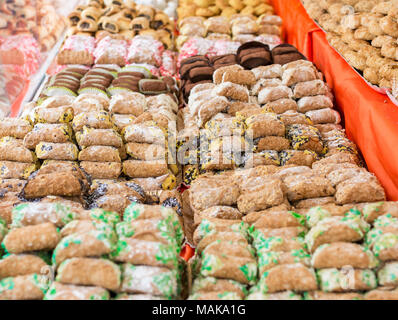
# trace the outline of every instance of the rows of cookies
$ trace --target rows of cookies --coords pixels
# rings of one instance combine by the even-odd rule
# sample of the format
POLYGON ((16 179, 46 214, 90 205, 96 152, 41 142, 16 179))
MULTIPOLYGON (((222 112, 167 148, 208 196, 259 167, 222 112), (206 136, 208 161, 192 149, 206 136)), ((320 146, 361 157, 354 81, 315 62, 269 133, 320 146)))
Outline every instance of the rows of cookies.
MULTIPOLYGON (((191 57, 181 63, 181 77, 199 81, 190 85, 187 94, 187 107, 181 110, 185 128, 179 133, 178 145, 181 149, 184 168, 183 181, 191 187, 182 194, 185 233, 188 242, 197 248, 190 264, 193 280, 190 299, 257 299, 261 300, 314 299, 324 300, 347 299, 395 299, 396 294, 394 278, 395 240, 388 244, 386 239, 396 237, 389 234, 383 238, 383 233, 395 233, 392 216, 396 215, 396 202, 385 202, 385 193, 377 178, 362 167, 357 147, 345 135, 340 125, 340 116, 333 108, 333 97, 316 67, 285 46, 278 63, 273 63, 270 51, 262 43, 248 43, 237 50, 237 55, 226 55, 219 58, 220 65, 214 70, 204 56, 191 57), (370 221, 379 215, 383 215, 379 227, 385 222, 386 229, 370 232, 370 221), (371 248, 367 239, 381 237, 378 247, 387 255, 380 259, 380 252, 371 248)), ((210 61, 217 62, 217 56, 210 61)))
POLYGON ((190 262, 194 279, 190 299, 253 299, 264 300, 313 299, 317 300, 356 299, 396 299, 396 258, 397 250, 395 230, 397 207, 396 202, 383 202, 383 190, 377 182, 365 192, 362 188, 376 179, 371 174, 351 163, 336 158, 327 162, 323 160, 314 163, 312 168, 292 166, 287 167, 263 166, 248 170, 226 171, 218 175, 206 174, 194 181, 190 189, 183 193, 184 213, 185 225, 194 226, 185 232, 187 236, 196 246, 196 254, 190 262), (369 224, 374 219, 375 226, 372 230, 369 224), (222 254, 221 248, 226 248, 227 255, 222 254))
POLYGON ((312 18, 316 20, 328 34, 328 41, 353 67, 361 71, 365 79, 371 83, 380 87, 391 89, 396 75, 395 65, 398 58, 397 43, 398 30, 397 25, 397 7, 395 1, 376 1, 372 0, 358 1, 338 0, 340 1, 319 1, 305 0, 303 3, 312 18))
POLYGON ((85 5, 78 6, 68 17, 69 28, 67 34, 69 36, 83 36, 94 37, 98 40, 108 36, 118 39, 130 40, 139 34, 143 36, 149 36, 162 42, 170 48, 172 47, 172 42, 174 27, 173 23, 167 14, 150 6, 137 4, 132 1, 127 2, 113 1, 91 0, 85 5))
POLYGON ((174 299, 183 297, 186 293, 187 283, 185 263, 178 255, 183 237, 182 229, 177 215, 172 209, 158 206, 143 205, 135 203, 125 211, 122 222, 118 214, 100 209, 86 210, 61 200, 60 202, 25 203, 14 207, 12 214, 12 222, 8 227, 2 220, 1 229, 2 247, 8 252, 0 261, 0 299, 59 300, 109 300, 110 298, 135 300, 148 299, 174 299))
MULTIPOLYGON (((187 107, 181 110, 185 128, 179 132, 178 145, 183 152, 181 156, 185 165, 183 180, 188 186, 194 177, 199 173, 260 165, 310 165, 319 158, 332 156, 340 152, 350 153, 359 162, 357 147, 346 138, 339 125, 340 116, 333 108, 333 99, 326 84, 322 81, 322 77, 312 63, 305 60, 295 60, 301 57, 294 54, 290 56, 294 61, 283 64, 271 64, 270 53, 264 45, 252 42, 244 45, 238 50, 237 59, 241 65, 229 62, 209 75, 213 80, 205 80, 189 85, 189 95, 187 107), (252 70, 244 69, 243 65, 252 70)), ((210 69, 203 66, 203 57, 188 58, 180 70, 189 75, 189 70, 210 69)))
POLYGON ((281 37, 281 29, 282 21, 280 17, 275 15, 262 15, 258 18, 248 15, 241 15, 237 14, 229 18, 222 16, 216 16, 206 19, 196 16, 186 17, 178 22, 179 35, 176 40, 176 45, 178 49, 189 39, 193 37, 201 37, 213 40, 237 41, 243 43, 252 40, 264 38, 266 39, 274 37, 275 42, 281 37))
POLYGON ((64 18, 56 12, 50 1, 33 1, 25 0, 23 1, 8 1, 0 8, 0 36, 7 38, 12 35, 31 34, 37 40, 42 51, 49 51, 55 44, 65 29, 66 23, 64 18))
MULTIPOLYGON (((67 66, 48 78, 40 95, 38 100, 38 104, 49 98, 57 99, 58 96, 70 96, 71 98, 86 94, 97 94, 105 99, 122 92, 138 92, 147 95, 168 94, 173 99, 177 99, 178 93, 177 81, 172 77, 168 75, 171 70, 165 67, 158 68, 145 62, 152 62, 151 57, 150 59, 137 57, 137 63, 128 64, 122 68, 117 65, 95 65, 91 68, 86 66, 80 65, 67 66)), ((168 67, 174 68, 174 63, 168 67)))
POLYGON ((267 1, 253 0, 197 0, 191 1, 185 0, 183 1, 179 1, 179 7, 177 8, 178 18, 182 19, 186 17, 195 16, 206 18, 221 15, 221 16, 230 17, 236 14, 259 16, 265 14, 274 14, 274 9, 267 1))

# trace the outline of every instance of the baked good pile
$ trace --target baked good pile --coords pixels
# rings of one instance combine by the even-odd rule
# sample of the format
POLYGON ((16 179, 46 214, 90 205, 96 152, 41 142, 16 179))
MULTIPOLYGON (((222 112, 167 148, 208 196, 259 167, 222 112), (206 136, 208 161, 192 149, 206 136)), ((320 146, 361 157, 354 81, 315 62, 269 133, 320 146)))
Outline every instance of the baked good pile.
POLYGON ((257 37, 280 36, 280 19, 269 9, 254 2, 194 2, 196 17, 185 17, 193 7, 182 1, 179 26, 183 43, 179 56, 172 52, 174 38, 158 36, 158 31, 166 31, 170 22, 161 20, 163 13, 147 6, 90 1, 87 6, 77 8, 69 18, 70 34, 57 58, 62 64, 48 80, 37 101, 27 104, 20 118, 6 118, 0 121, 0 239, 2 246, 0 265, 0 299, 80 299, 85 300, 198 299, 271 300, 398 299, 398 203, 387 201, 384 190, 376 177, 365 168, 357 146, 344 134, 339 113, 334 109, 334 98, 320 71, 293 46, 279 43, 268 44, 257 37), (186 262, 180 255, 185 243, 195 247, 195 255, 186 262), (258 17, 231 14, 231 10, 251 13, 258 17))
POLYGON ((398 31, 397 16, 398 18, 398 7, 396 1, 368 0, 342 0, 334 1, 324 0, 320 1, 306 0, 302 1, 310 16, 319 23, 322 28, 327 32, 328 41, 348 62, 352 66, 361 72, 367 81, 382 88, 392 89, 396 84, 397 73, 396 68, 398 57, 398 47, 397 43, 398 31))

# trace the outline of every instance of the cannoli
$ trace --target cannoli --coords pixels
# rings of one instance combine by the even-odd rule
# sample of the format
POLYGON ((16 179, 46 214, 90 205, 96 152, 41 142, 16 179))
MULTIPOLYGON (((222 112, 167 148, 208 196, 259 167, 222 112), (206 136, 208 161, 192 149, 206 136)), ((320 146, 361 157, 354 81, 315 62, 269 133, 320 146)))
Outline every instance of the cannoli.
POLYGON ((224 278, 234 280, 244 284, 254 284, 257 278, 257 265, 256 261, 252 258, 246 257, 242 257, 230 255, 227 257, 219 253, 213 252, 209 252, 205 253, 202 253, 202 262, 200 268, 200 274, 205 277, 209 276, 217 278, 224 278))
POLYGON ((138 93, 126 92, 114 95, 113 95, 111 100, 109 109, 114 113, 123 114, 130 114, 136 116, 141 115, 147 108, 147 103, 144 95, 138 93))
POLYGON ((398 218, 398 203, 396 202, 390 202, 386 201, 384 202, 366 203, 360 205, 361 209, 362 209, 363 217, 368 223, 372 223, 380 216, 385 214, 389 214, 394 217, 398 218))
POLYGON ((263 113, 265 114, 260 114, 252 116, 246 119, 245 122, 247 126, 247 131, 250 130, 254 139, 261 137, 270 136, 285 136, 285 127, 283 123, 278 119, 276 115, 269 113, 263 113))
POLYGON ((121 291, 129 293, 135 293, 148 294, 162 297, 169 299, 177 298, 181 292, 180 278, 176 270, 171 270, 162 267, 144 266, 138 266, 128 263, 123 265, 123 279, 121 287, 121 291))
POLYGON ((306 220, 305 216, 300 214, 293 211, 277 211, 273 212, 265 213, 252 225, 256 228, 275 228, 294 227, 305 226, 305 220, 306 220))
POLYGON ((114 179, 118 178, 121 173, 122 167, 122 166, 120 162, 101 162, 85 161, 81 161, 80 164, 81 168, 86 172, 94 179, 114 179))
MULTIPOLYGON (((327 218, 334 217, 342 217, 350 210, 354 207, 351 205, 338 206, 332 203, 328 204, 312 207, 306 211, 306 222, 307 226, 311 228, 317 225, 321 221, 327 218)), ((356 211, 352 212, 356 214, 356 211)))
POLYGON ((168 173, 157 177, 141 178, 133 178, 135 179, 131 180, 140 186, 147 192, 149 192, 161 190, 171 190, 175 189, 177 184, 177 179, 176 177, 173 173, 169 172, 168 173))
POLYGON ((188 300, 242 300, 242 299, 238 293, 234 292, 224 291, 218 292, 219 291, 215 292, 201 293, 197 293, 191 294, 188 298, 188 300))
POLYGON ((205 277, 203 278, 196 278, 192 285, 192 294, 199 294, 215 292, 235 292, 242 300, 246 296, 247 292, 246 286, 236 281, 227 279, 219 279, 212 277, 205 277))
POLYGON ((49 279, 45 276, 36 274, 31 274, 29 275, 25 275, 13 277, 5 278, 0 281, 0 300, 43 300, 44 295, 48 288, 49 279))
POLYGON ((123 143, 121 138, 119 134, 115 130, 111 129, 92 129, 85 126, 82 131, 76 132, 76 140, 80 147, 87 147, 96 145, 107 146, 112 146, 117 148, 121 147, 123 143))
POLYGON ((291 110, 289 110, 279 115, 279 118, 286 126, 291 125, 297 124, 306 125, 312 124, 311 120, 304 114, 291 110))
POLYGON ((29 251, 48 250, 54 249, 60 240, 60 236, 55 226, 51 223, 45 223, 38 225, 32 226, 28 226, 20 228, 10 230, 4 239, 2 244, 8 252, 13 253, 20 253, 29 251))
POLYGON ((35 154, 24 146, 23 140, 10 137, 4 137, 0 139, 0 161, 15 161, 27 163, 35 163, 37 160, 35 154))
POLYGON ((83 209, 82 205, 75 203, 61 202, 45 202, 25 203, 17 205, 13 208, 12 215, 12 228, 18 228, 26 226, 36 225, 50 222, 54 224, 58 227, 61 227, 73 220, 73 219, 78 218, 80 213, 83 209))
POLYGON ((398 273, 398 263, 394 262, 389 262, 384 265, 377 273, 379 284, 379 285, 383 286, 392 287, 396 287, 398 282, 398 277, 397 279, 398 273))
POLYGON ((8 136, 13 137, 17 139, 23 139, 28 132, 31 131, 32 127, 30 123, 26 120, 19 118, 5 118, 1 120, 0 121, 0 138, 6 137, 8 136))
POLYGON ((120 240, 131 238, 132 239, 150 241, 155 242, 159 242, 168 245, 173 245, 176 247, 177 253, 180 249, 177 247, 182 244, 176 242, 175 235, 174 226, 169 222, 165 222, 161 220, 155 219, 147 219, 143 220, 140 220, 128 222, 122 222, 116 225, 116 230, 120 240))
POLYGON ((114 247, 116 238, 113 232, 106 232, 99 230, 98 230, 80 234, 72 234, 63 238, 58 244, 54 251, 52 259, 54 265, 58 265, 67 259, 75 257, 99 257, 110 253, 114 247))
POLYGON ((93 208, 100 208, 109 211, 113 211, 119 213, 117 214, 122 214, 125 209, 132 203, 138 200, 137 199, 137 198, 127 195, 104 195, 93 200, 90 206, 93 208))
POLYGON ((75 131, 80 131, 86 126, 90 128, 99 129, 112 129, 113 125, 111 119, 109 115, 106 111, 92 111, 90 112, 83 112, 75 116, 72 123, 72 126, 75 131))
POLYGON ((143 143, 137 143, 131 142, 127 144, 126 145, 126 150, 127 154, 131 156, 133 159, 140 160, 154 160, 165 159, 166 153, 166 152, 165 148, 160 145, 147 144, 143 143))
POLYGON ((210 233, 202 238, 196 247, 197 253, 202 253, 207 247, 212 245, 214 243, 220 242, 220 241, 224 242, 226 241, 230 243, 232 243, 238 246, 249 247, 249 243, 246 237, 242 234, 237 232, 229 231, 221 231, 223 232, 218 232, 210 233))
POLYGON ((336 124, 340 123, 341 119, 339 113, 336 111, 328 107, 328 108, 321 109, 309 111, 305 113, 308 118, 310 119, 313 124, 322 124, 329 123, 336 124))
POLYGON ((96 287, 69 285, 63 284, 59 282, 53 282, 50 286, 44 297, 44 300, 110 300, 110 296, 109 292, 105 289, 100 287, 96 287))
POLYGON ((194 235, 194 243, 197 244, 207 235, 217 232, 234 232, 241 233, 245 237, 249 236, 247 234, 249 226, 245 223, 240 220, 231 220, 212 218, 202 219, 200 225, 196 229, 194 235))
POLYGON ((369 230, 369 226, 361 220, 359 216, 355 214, 350 214, 343 217, 336 217, 326 218, 322 220, 313 228, 309 232, 306 236, 306 241, 310 250, 313 251, 322 244, 344 241, 351 242, 355 242, 364 238, 364 234, 369 230))
POLYGON ((373 289, 377 287, 377 280, 375 275, 373 271, 366 269, 362 270, 354 269, 344 269, 340 270, 333 268, 327 269, 318 270, 317 273, 319 279, 320 285, 321 290, 325 292, 337 292, 362 291, 369 290, 373 289))
POLYGON ((333 195, 335 191, 330 182, 325 178, 318 177, 311 174, 302 174, 304 175, 286 177, 284 180, 284 183, 287 189, 287 196, 290 201, 295 201, 308 198, 313 198, 318 197, 329 196, 333 195))
MULTIPOLYGON (((75 98, 67 95, 60 95, 62 96, 58 96, 50 97, 44 100, 40 105, 40 107, 47 108, 47 109, 52 108, 54 108, 64 106, 71 106, 75 98)), ((78 67, 77 69, 72 69, 75 71, 72 71, 82 75, 88 71, 87 67, 82 66, 82 68, 78 67)))
POLYGON ((1 179, 0 182, 0 190, 2 190, 8 192, 12 192, 19 193, 22 189, 25 183, 25 181, 21 179, 1 179))
POLYGON ((379 288, 369 291, 365 294, 365 300, 398 300, 398 289, 396 289, 389 287, 379 287, 379 288))
POLYGON ((316 198, 301 200, 295 203, 294 205, 296 209, 308 209, 314 207, 321 206, 329 204, 334 204, 335 200, 334 201, 334 197, 320 197, 316 198))
POLYGON ((28 179, 31 173, 32 173, 37 169, 37 165, 34 163, 25 163, 10 161, 1 161, 0 164, 0 178, 5 179, 28 179))
POLYGON ((272 293, 287 290, 291 290, 298 292, 316 290, 318 286, 315 273, 313 269, 307 267, 299 263, 294 264, 285 264, 274 267, 260 275, 259 287, 261 288, 264 293, 272 293))
POLYGON ((321 80, 312 80, 314 81, 302 82, 297 84, 294 88, 294 95, 295 99, 299 99, 305 97, 316 96, 320 96, 320 97, 324 96, 328 94, 328 89, 325 83, 321 80))
POLYGON ((183 240, 183 236, 182 229, 177 213, 172 209, 167 207, 154 205, 148 205, 142 204, 135 202, 130 205, 125 211, 123 217, 125 222, 130 222, 135 220, 158 219, 163 219, 167 221, 173 225, 176 239, 179 243, 183 240))
POLYGON ((260 104, 266 104, 277 100, 284 99, 289 99, 293 97, 293 93, 291 89, 289 87, 281 85, 281 86, 263 88, 258 94, 258 100, 260 104))
POLYGON ((355 292, 349 293, 331 293, 319 291, 314 291, 312 292, 308 292, 304 294, 304 299, 307 300, 327 300, 331 301, 338 300, 363 300, 364 298, 363 294, 359 293, 353 293, 355 292))
POLYGON ((50 257, 45 255, 47 253, 39 253, 33 254, 11 254, 3 257, 0 261, 0 279, 11 277, 21 276, 33 274, 41 274, 45 275, 50 269, 50 257))
POLYGON ((336 192, 335 196, 337 204, 342 204, 362 202, 370 202, 381 201, 385 200, 385 193, 379 182, 375 179, 365 179, 362 177, 355 177, 342 182, 336 188, 336 192))
POLYGON ((371 251, 357 244, 341 242, 334 242, 334 243, 322 245, 316 249, 312 257, 311 262, 312 266, 317 269, 332 268, 342 268, 345 266, 351 266, 352 268, 365 269, 372 269, 378 267, 378 262, 377 260, 371 251))
POLYGON ((214 88, 213 91, 214 94, 220 96, 224 96, 227 98, 240 101, 247 102, 249 101, 249 94, 248 89, 240 85, 229 82, 223 82, 223 83, 214 88))
POLYGON ((70 13, 67 18, 69 23, 69 27, 76 26, 78 26, 77 25, 81 18, 81 12, 79 11, 74 11, 70 13))
POLYGON ((78 159, 78 149, 76 145, 70 142, 63 143, 41 142, 36 145, 35 150, 36 154, 39 159, 65 160, 73 161, 78 159))
POLYGON ((155 123, 150 122, 146 123, 135 124, 128 126, 124 129, 124 137, 127 143, 128 142, 146 143, 151 144, 159 144, 161 145, 165 143, 165 138, 166 138, 165 134, 162 129, 155 125, 155 123))
MULTIPOLYGON (((121 162, 121 159, 119 151, 117 148, 108 146, 91 146, 86 148, 79 152, 79 156, 78 157, 79 161, 104 162, 121 162)), ((85 170, 88 172, 86 169, 85 170)))
POLYGON ((62 123, 68 123, 72 121, 74 115, 73 108, 65 106, 53 108, 50 109, 41 107, 37 107, 33 109, 33 119, 34 123, 47 123, 51 124, 62 123))
POLYGON ((225 219, 238 220, 242 218, 242 214, 236 209, 232 207, 226 206, 214 206, 202 211, 197 212, 194 217, 195 221, 195 224, 199 225, 202 219, 205 218, 212 218, 225 219))
MULTIPOLYGON (((318 110, 322 109, 333 108, 333 103, 331 99, 327 96, 325 95, 317 95, 315 96, 307 96, 303 97, 297 102, 298 110, 303 113, 305 113, 312 110, 318 110)), ((315 119, 316 114, 312 113, 310 115, 315 119)), ((328 122, 331 123, 335 123, 335 121, 331 121, 333 122, 328 122)), ((319 80, 314 80, 317 81, 321 81, 319 80)))
POLYGON ((222 183, 213 187, 208 187, 197 185, 196 186, 194 182, 191 187, 192 188, 191 195, 191 199, 192 205, 195 209, 199 210, 203 210, 213 206, 220 205, 227 205, 231 206, 236 205, 238 200, 239 194, 239 187, 235 184, 226 184, 222 185, 222 183))
POLYGON ((37 172, 31 176, 27 183, 24 187, 22 191, 23 196, 29 199, 41 197, 49 195, 60 196, 80 196, 86 192, 88 188, 87 176, 76 166, 67 164, 55 164, 49 164, 43 167, 37 172))
POLYGON ((306 66, 298 66, 300 67, 292 68, 288 69, 284 71, 282 78, 282 83, 287 86, 291 86, 296 84, 300 82, 312 81, 317 79, 317 73, 314 67, 306 66))
MULTIPOLYGON (((39 123, 34 126, 33 130, 26 135, 24 139, 24 145, 26 148, 33 149, 41 142, 62 143, 66 143, 71 141, 72 137, 72 132, 71 127, 67 124, 55 124, 39 123)), ((54 110, 53 108, 49 110, 54 110)))
POLYGON ((82 285, 89 286, 97 286, 114 291, 119 289, 121 282, 121 272, 119 267, 111 261, 103 259, 83 258, 72 258, 65 261, 59 266, 56 281, 66 284, 82 285))
POLYGON ((256 179, 253 179, 253 186, 248 185, 242 192, 237 201, 237 206, 240 212, 246 214, 253 211, 257 211, 266 209, 270 207, 279 205, 285 200, 284 193, 282 183, 279 179, 274 179, 270 178, 261 181, 261 185, 256 179))
POLYGON ((140 178, 155 177, 162 176, 168 172, 167 162, 160 160, 138 161, 140 160, 127 160, 123 162, 123 172, 127 175, 132 178, 140 178))
POLYGON ((386 234, 381 234, 374 242, 372 252, 373 250, 375 256, 382 261, 397 260, 398 260, 398 235, 391 233, 384 233, 386 234))
POLYGON ((283 71, 281 66, 277 64, 272 64, 274 65, 264 66, 260 66, 251 70, 255 76, 256 80, 263 79, 273 79, 277 78, 281 79, 282 77, 283 71))
POLYGON ((265 104, 264 108, 269 110, 273 110, 276 114, 282 114, 289 110, 294 112, 297 111, 297 103, 292 99, 279 99, 265 104))
POLYGON ((155 266, 171 268, 175 268, 178 264, 177 257, 177 248, 173 245, 169 245, 158 242, 134 239, 132 238, 123 238, 118 241, 116 245, 116 249, 110 254, 115 261, 124 262, 141 265, 155 266))

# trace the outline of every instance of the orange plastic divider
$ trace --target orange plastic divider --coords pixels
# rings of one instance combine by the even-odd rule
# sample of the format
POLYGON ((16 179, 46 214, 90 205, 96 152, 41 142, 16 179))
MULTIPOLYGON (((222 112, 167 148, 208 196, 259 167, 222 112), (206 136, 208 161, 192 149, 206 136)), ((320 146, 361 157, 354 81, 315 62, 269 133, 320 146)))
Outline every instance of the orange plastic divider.
POLYGON ((186 261, 188 261, 193 255, 194 257, 195 249, 190 246, 187 243, 182 250, 180 256, 186 261))
POLYGON ((25 96, 26 95, 29 88, 30 81, 28 80, 26 80, 25 84, 24 82, 24 87, 16 99, 11 106, 10 116, 13 117, 17 117, 21 107, 22 101, 24 100, 25 96))
POLYGON ((284 26, 285 40, 294 45, 312 61, 324 74, 328 84, 332 89, 336 99, 337 107, 344 117, 347 134, 359 147, 370 171, 378 177, 386 191, 389 200, 398 200, 398 108, 385 95, 378 93, 369 87, 365 82, 327 42, 325 33, 320 29, 308 15, 300 0, 269 0, 274 6, 277 14, 283 18, 284 26))

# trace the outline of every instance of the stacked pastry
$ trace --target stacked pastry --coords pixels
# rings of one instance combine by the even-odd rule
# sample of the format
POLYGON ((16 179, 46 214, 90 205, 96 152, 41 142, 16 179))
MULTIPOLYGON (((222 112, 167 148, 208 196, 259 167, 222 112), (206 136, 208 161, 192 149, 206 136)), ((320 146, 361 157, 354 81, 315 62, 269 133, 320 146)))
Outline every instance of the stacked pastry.
POLYGON ((373 227, 366 236, 365 243, 372 251, 381 264, 377 272, 378 283, 379 287, 367 293, 364 298, 371 300, 392 300, 397 299, 398 295, 397 273, 398 249, 398 215, 396 203, 388 202, 381 202, 379 203, 366 205, 363 209, 363 217, 367 222, 372 224, 373 227))
POLYGON ((53 251, 52 260, 52 265, 56 275, 55 280, 51 285, 45 296, 45 300, 107 300, 111 297, 109 291, 118 292, 121 282, 121 273, 119 267, 107 258, 115 248, 117 240, 117 236, 115 230, 115 226, 120 220, 118 214, 97 209, 95 209, 67 222, 65 220, 59 235, 61 239, 53 251))
POLYGON ((364 78, 373 84, 386 88, 392 88, 394 79, 397 74, 394 66, 398 58, 398 53, 396 41, 398 36, 397 19, 397 7, 395 1, 375 1, 371 0, 353 1, 342 0, 330 2, 331 1, 320 1, 305 0, 303 3, 312 18, 316 20, 328 33, 328 39, 331 45, 342 54, 345 59, 355 68, 363 72, 364 78))
POLYGON ((261 40, 275 41, 280 40, 281 34, 281 28, 282 22, 280 16, 270 15, 262 15, 258 18, 248 15, 240 15, 238 14, 231 17, 219 16, 210 17, 207 20, 198 16, 191 16, 180 20, 178 24, 180 34, 175 41, 178 49, 189 39, 193 37, 199 37, 206 38, 210 40, 222 40, 231 41, 231 40, 243 43, 249 41, 263 39, 261 40))
POLYGON ((319 217, 316 210, 312 211, 310 210, 307 216, 312 227, 305 238, 308 248, 312 253, 311 265, 317 269, 317 273, 320 283, 320 288, 323 292, 318 292, 310 293, 310 297, 314 299, 348 299, 361 298, 361 294, 349 292, 353 291, 367 291, 377 287, 377 279, 375 273, 371 270, 377 267, 379 263, 371 250, 355 242, 362 242, 369 229, 369 225, 361 218, 361 212, 353 209, 347 212, 344 208, 340 207, 333 208, 333 205, 329 205, 328 211, 332 215, 319 217), (311 216, 312 212, 315 212, 315 217, 311 216))
POLYGON ((11 118, 4 118, 0 123, 0 157, 1 161, 0 176, 1 177, 0 184, 1 199, 0 212, 0 216, 7 224, 11 223, 11 210, 14 203, 20 203, 18 196, 30 174, 37 169, 38 163, 36 155, 30 150, 24 146, 24 138, 32 129, 31 123, 23 119, 11 118))
MULTIPOLYGON (((121 136, 116 130, 109 113, 104 110, 90 110, 76 115, 73 121, 73 127, 80 150, 78 157, 81 167, 94 179, 117 179, 121 173, 121 162, 125 157, 125 152, 123 142, 121 136)), ((87 98, 81 101, 87 101, 87 98)))
POLYGON ((180 1, 177 11, 179 19, 182 19, 186 17, 194 16, 205 17, 205 18, 220 15, 227 17, 230 17, 236 14, 259 16, 265 14, 271 15, 274 11, 273 8, 267 1, 253 0, 196 0, 194 1, 180 1))
POLYGON ((66 25, 65 20, 62 16, 58 14, 52 4, 50 4, 46 1, 28 1, 10 1, 3 4, 0 10, 1 17, 0 18, 0 36, 8 37, 12 35, 32 34, 38 41, 42 51, 49 51, 55 44, 64 30, 66 25))
POLYGON ((254 248, 250 245, 249 226, 235 217, 240 212, 231 207, 216 206, 209 207, 203 211, 203 218, 195 232, 194 238, 197 245, 196 254, 191 260, 190 263, 193 281, 190 300, 240 300, 244 299, 247 293, 247 286, 255 284, 258 271, 254 248), (228 216, 231 220, 215 218, 220 215, 228 216))
MULTIPOLYGON (((40 97, 37 103, 40 103, 47 98, 62 95, 68 95, 73 97, 78 95, 78 91, 80 87, 80 81, 89 70, 89 68, 85 66, 81 65, 75 65, 73 66, 69 66, 60 71, 54 75, 50 76, 47 81, 44 90, 40 93, 40 97)), ((25 106, 24 111, 27 110, 25 106)))
POLYGON ((63 224, 62 218, 68 219, 67 215, 63 217, 52 215, 53 212, 48 212, 47 218, 43 215, 38 203, 31 206, 27 204, 20 204, 13 209, 12 218, 12 223, 8 232, 2 242, 2 246, 8 254, 1 259, 0 264, 0 300, 36 300, 43 299, 48 287, 52 275, 51 262, 51 251, 56 247, 60 240, 60 236, 57 227, 63 224), (51 220, 49 216, 58 218, 51 220))
POLYGON ((121 294, 116 298, 126 300, 157 299, 178 299, 185 298, 187 277, 185 261, 178 256, 181 248, 183 237, 183 232, 176 212, 170 208, 154 205, 144 205, 136 202, 130 205, 124 213, 122 222, 116 225, 118 240, 116 248, 112 253, 112 259, 117 262, 122 263, 122 281, 120 289, 121 294))
POLYGON ((102 1, 88 1, 88 5, 79 5, 68 17, 69 26, 68 33, 69 36, 82 36, 89 37, 94 36, 98 41, 108 36, 114 38, 128 40, 139 34, 149 36, 164 43, 166 47, 172 48, 173 25, 172 22, 167 14, 150 6, 144 5, 137 5, 131 1, 123 3, 116 1, 106 4, 102 1))

